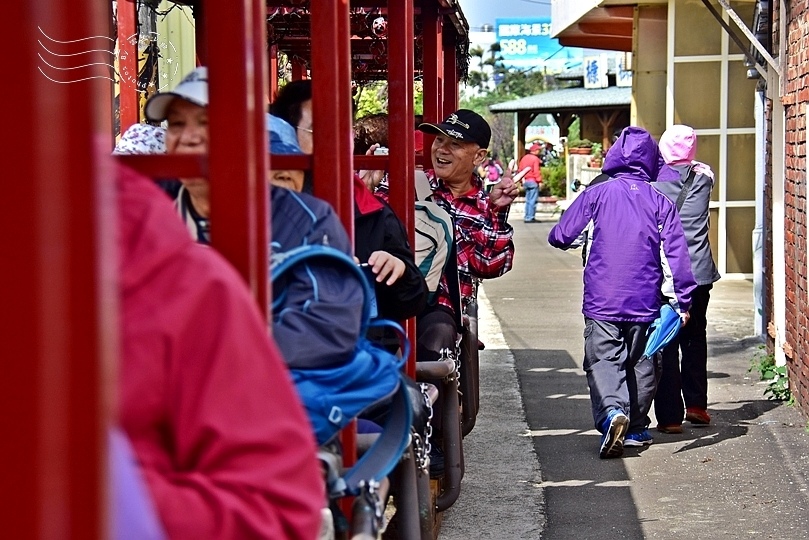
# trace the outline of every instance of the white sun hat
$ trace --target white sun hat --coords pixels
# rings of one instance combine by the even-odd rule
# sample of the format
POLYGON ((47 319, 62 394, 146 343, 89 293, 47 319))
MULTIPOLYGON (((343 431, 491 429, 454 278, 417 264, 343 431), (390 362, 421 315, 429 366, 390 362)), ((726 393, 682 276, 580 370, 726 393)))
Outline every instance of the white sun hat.
POLYGON ((144 111, 147 119, 152 122, 161 122, 166 119, 167 111, 170 102, 177 98, 182 99, 199 106, 208 107, 208 86, 207 67, 201 66, 190 72, 172 91, 157 94, 151 97, 147 102, 144 111))

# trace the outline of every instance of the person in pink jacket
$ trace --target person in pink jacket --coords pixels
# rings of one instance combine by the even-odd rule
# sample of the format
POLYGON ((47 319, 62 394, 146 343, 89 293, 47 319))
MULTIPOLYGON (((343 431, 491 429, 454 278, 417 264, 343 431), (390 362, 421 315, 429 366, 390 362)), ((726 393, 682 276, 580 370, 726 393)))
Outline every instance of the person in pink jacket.
POLYGON ((230 265, 211 248, 194 243, 167 199, 151 181, 120 165, 117 174, 119 270, 122 357, 118 375, 119 423, 129 440, 168 539, 312 539, 317 537, 326 500, 313 434, 278 349, 268 336, 267 327, 245 285, 230 265))

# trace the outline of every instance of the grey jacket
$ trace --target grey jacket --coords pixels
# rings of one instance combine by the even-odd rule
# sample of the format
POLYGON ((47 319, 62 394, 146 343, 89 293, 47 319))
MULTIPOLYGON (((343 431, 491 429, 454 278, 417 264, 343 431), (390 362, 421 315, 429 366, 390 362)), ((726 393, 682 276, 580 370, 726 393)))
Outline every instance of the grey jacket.
MULTIPOLYGON (((711 284, 721 278, 713 259, 709 241, 709 204, 714 181, 708 174, 697 172, 695 178, 689 190, 679 214, 686 239, 694 278, 698 285, 706 285, 711 284)), ((670 180, 659 180, 651 183, 655 188, 669 199, 675 203, 693 165, 687 164, 669 165, 678 175, 670 180)))

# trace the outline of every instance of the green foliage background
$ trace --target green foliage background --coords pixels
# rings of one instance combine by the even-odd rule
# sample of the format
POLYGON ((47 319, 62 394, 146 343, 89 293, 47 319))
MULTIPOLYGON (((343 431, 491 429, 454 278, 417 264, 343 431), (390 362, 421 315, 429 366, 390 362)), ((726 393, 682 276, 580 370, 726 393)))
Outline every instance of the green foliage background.
MULTIPOLYGON (((389 99, 388 92, 388 85, 386 81, 379 81, 361 85, 356 91, 354 95, 354 103, 355 111, 354 118, 358 119, 371 114, 384 113, 388 112, 389 99)), ((423 83, 417 80, 414 84, 414 114, 423 114, 423 83)))
POLYGON ((546 167, 542 167, 541 170, 543 181, 543 195, 548 195, 560 198, 566 198, 566 168, 564 160, 559 158, 551 161, 546 167))
POLYGON ((478 112, 487 120, 492 128, 492 137, 491 150, 503 159, 515 156, 515 150, 513 146, 514 114, 494 114, 489 110, 489 106, 511 100, 538 94, 558 87, 554 77, 538 70, 532 68, 521 70, 506 68, 503 64, 499 44, 495 43, 488 50, 478 47, 470 49, 470 55, 477 57, 481 66, 490 66, 492 70, 491 75, 482 69, 470 71, 467 85, 475 94, 461 100, 461 106, 478 112), (499 81, 492 89, 490 83, 493 79, 499 81))

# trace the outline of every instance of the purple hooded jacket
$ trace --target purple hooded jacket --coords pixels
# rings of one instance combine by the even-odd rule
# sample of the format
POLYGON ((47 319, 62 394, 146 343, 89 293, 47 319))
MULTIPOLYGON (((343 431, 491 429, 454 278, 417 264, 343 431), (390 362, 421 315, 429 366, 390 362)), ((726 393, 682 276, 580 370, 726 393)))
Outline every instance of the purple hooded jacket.
POLYGON ((657 178, 661 160, 657 144, 647 131, 632 126, 625 129, 606 155, 602 171, 613 179, 590 187, 580 194, 549 233, 548 241, 553 246, 567 250, 592 219, 590 251, 584 271, 583 314, 588 318, 617 322, 652 322, 658 315, 662 301, 661 286, 664 280, 664 271, 673 277, 674 298, 670 299, 677 310, 683 313, 690 308, 692 293, 696 285, 693 277, 684 232, 673 204, 649 184, 657 178))

